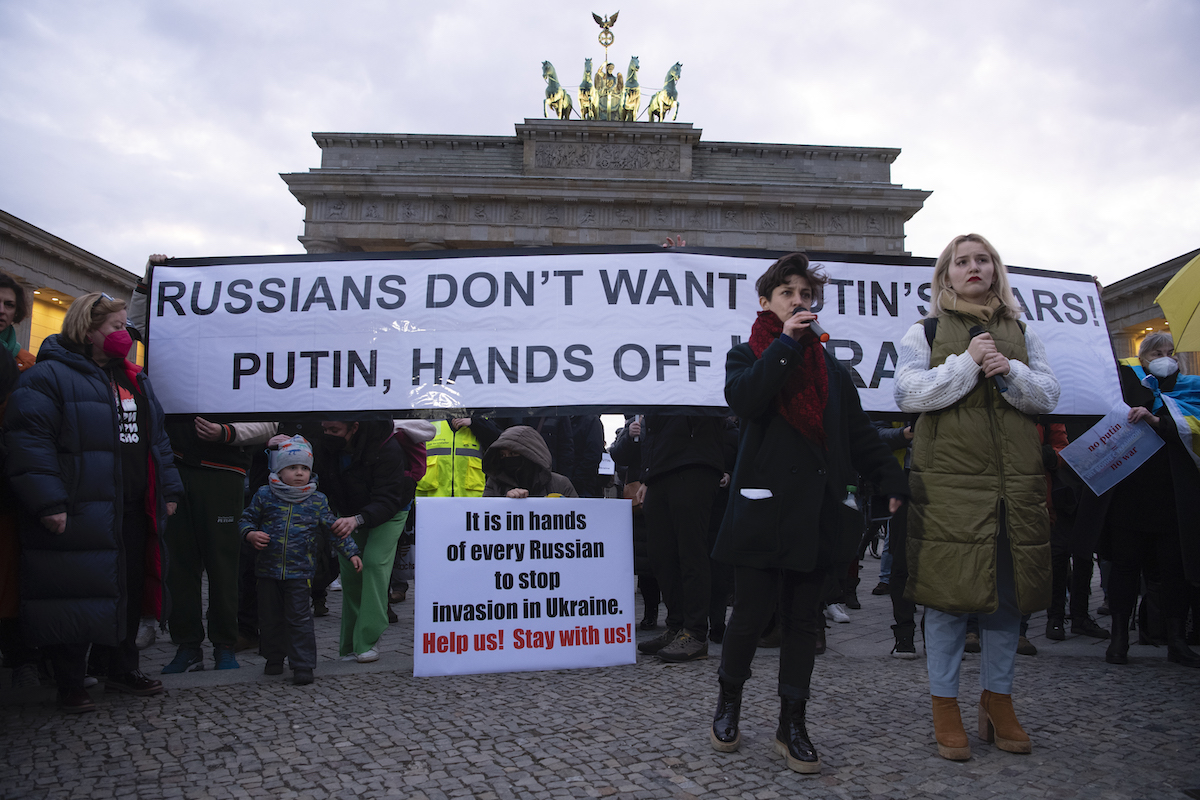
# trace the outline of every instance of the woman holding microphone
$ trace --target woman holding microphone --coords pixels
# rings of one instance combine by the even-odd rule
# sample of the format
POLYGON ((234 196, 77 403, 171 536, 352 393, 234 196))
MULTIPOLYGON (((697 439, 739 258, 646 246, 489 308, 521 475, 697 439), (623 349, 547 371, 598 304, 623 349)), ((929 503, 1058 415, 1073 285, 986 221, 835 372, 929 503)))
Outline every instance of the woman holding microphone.
POLYGON ((1021 615, 1048 607, 1052 587, 1045 477, 1035 416, 1055 409, 1060 391, 1039 337, 1018 320, 1021 310, 1010 289, 1007 272, 996 250, 981 235, 970 234, 954 238, 935 262, 928 318, 911 328, 900 344, 894 396, 901 411, 921 414, 914 428, 907 549, 909 576, 904 597, 926 607, 925 636, 935 732, 940 756, 965 761, 971 753, 956 701, 968 614, 979 614, 982 649, 979 736, 1008 752, 1029 753, 1032 744, 1015 717, 1011 696, 1021 615))

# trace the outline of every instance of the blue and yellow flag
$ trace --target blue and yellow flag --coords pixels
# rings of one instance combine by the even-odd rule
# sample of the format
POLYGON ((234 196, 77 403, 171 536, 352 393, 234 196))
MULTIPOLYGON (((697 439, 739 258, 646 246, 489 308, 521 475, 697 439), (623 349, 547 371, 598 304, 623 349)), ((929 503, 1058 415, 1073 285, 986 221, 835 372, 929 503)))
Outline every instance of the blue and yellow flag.
POLYGON ((1170 416, 1181 439, 1196 465, 1200 469, 1200 377, 1178 374, 1174 386, 1170 391, 1160 390, 1158 377, 1148 373, 1142 366, 1139 359, 1135 358, 1121 359, 1120 363, 1132 368, 1142 384, 1154 393, 1155 402, 1151 412, 1157 415, 1165 408, 1170 412, 1170 416))

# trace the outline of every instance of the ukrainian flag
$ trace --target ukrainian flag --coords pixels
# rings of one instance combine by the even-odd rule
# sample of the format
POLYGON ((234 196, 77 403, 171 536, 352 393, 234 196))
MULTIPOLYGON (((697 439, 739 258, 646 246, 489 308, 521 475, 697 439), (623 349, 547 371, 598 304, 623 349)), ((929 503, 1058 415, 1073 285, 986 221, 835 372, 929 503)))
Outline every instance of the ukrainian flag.
POLYGON ((1158 415, 1165 407, 1168 411, 1181 440, 1196 464, 1200 469, 1200 377, 1178 374, 1174 386, 1170 391, 1162 391, 1159 387, 1158 379, 1145 371, 1137 357, 1120 360, 1122 364, 1131 367, 1142 384, 1151 390, 1155 396, 1155 403, 1151 413, 1158 415))

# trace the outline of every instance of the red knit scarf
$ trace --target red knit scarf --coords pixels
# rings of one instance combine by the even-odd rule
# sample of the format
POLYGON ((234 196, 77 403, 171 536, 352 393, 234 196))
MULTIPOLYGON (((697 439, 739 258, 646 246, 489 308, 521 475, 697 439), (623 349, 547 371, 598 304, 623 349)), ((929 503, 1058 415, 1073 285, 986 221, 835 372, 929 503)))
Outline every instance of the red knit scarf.
MULTIPOLYGON (((790 425, 811 441, 825 447, 823 416, 828 396, 828 378, 823 349, 815 336, 804 336, 797 344, 801 362, 788 373, 780 393, 775 400, 775 407, 790 425)), ((759 359, 769 345, 777 339, 783 330, 783 324, 772 310, 760 311, 752 328, 748 345, 759 359)))

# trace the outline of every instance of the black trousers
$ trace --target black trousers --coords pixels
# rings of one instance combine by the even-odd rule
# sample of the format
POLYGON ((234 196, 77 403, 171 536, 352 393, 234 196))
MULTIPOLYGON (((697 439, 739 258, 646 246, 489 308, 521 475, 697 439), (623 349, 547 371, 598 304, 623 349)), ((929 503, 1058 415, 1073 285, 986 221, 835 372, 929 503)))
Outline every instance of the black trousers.
POLYGON ((316 650, 315 635, 311 610, 311 585, 309 579, 278 580, 259 577, 257 588, 259 608, 260 652, 268 663, 282 663, 286 654, 292 669, 314 669, 316 664, 316 650))
POLYGON ((710 605, 711 579, 708 540, 710 515, 719 486, 720 473, 709 467, 697 466, 683 468, 657 478, 648 488, 643 508, 647 529, 649 555, 667 608, 667 628, 685 628, 699 638, 707 636, 710 605))
MULTIPOLYGON (((730 565, 710 558, 710 597, 709 620, 710 631, 715 631, 723 635, 726 621, 727 603, 734 590, 734 568, 730 565)), ((707 544, 708 552, 712 553, 728 505, 729 489, 719 489, 710 516, 709 538, 707 544)))
POLYGON ((735 567, 735 604, 725 632, 719 678, 738 687, 751 677, 750 665, 767 621, 778 606, 782 637, 777 693, 782 697, 795 700, 809 699, 817 635, 825 625, 820 602, 827 574, 820 570, 804 573, 781 569, 759 569, 751 567, 735 567))
POLYGON ((1147 584, 1161 584, 1164 615, 1169 619, 1185 619, 1188 610, 1189 588, 1183 569, 1182 555, 1178 529, 1172 526, 1149 531, 1118 529, 1110 531, 1110 545, 1112 561, 1108 590, 1109 607, 1113 615, 1127 617, 1131 614, 1140 589, 1140 579, 1143 573, 1147 584))
POLYGON ((243 537, 239 555, 238 578, 238 631, 240 635, 249 639, 258 639, 258 615, 257 578, 254 573, 257 549, 243 537))
POLYGON ((892 603, 894 622, 892 628, 897 638, 905 637, 912 638, 915 634, 915 619, 916 603, 903 598, 909 573, 907 565, 907 529, 908 507, 906 503, 892 517, 889 524, 889 546, 892 557, 892 569, 889 580, 890 595, 892 603))
POLYGON ((27 664, 35 664, 39 661, 40 655, 39 649, 27 645, 20 629, 19 618, 0 619, 0 653, 3 657, 4 666, 14 668, 27 664))
POLYGON ((1070 596, 1070 619, 1083 619, 1089 615, 1089 602, 1093 572, 1091 554, 1088 547, 1082 547, 1075 541, 1073 520, 1066 522, 1057 518, 1051 533, 1052 596, 1047 616, 1062 620, 1065 615, 1068 587, 1070 596))

